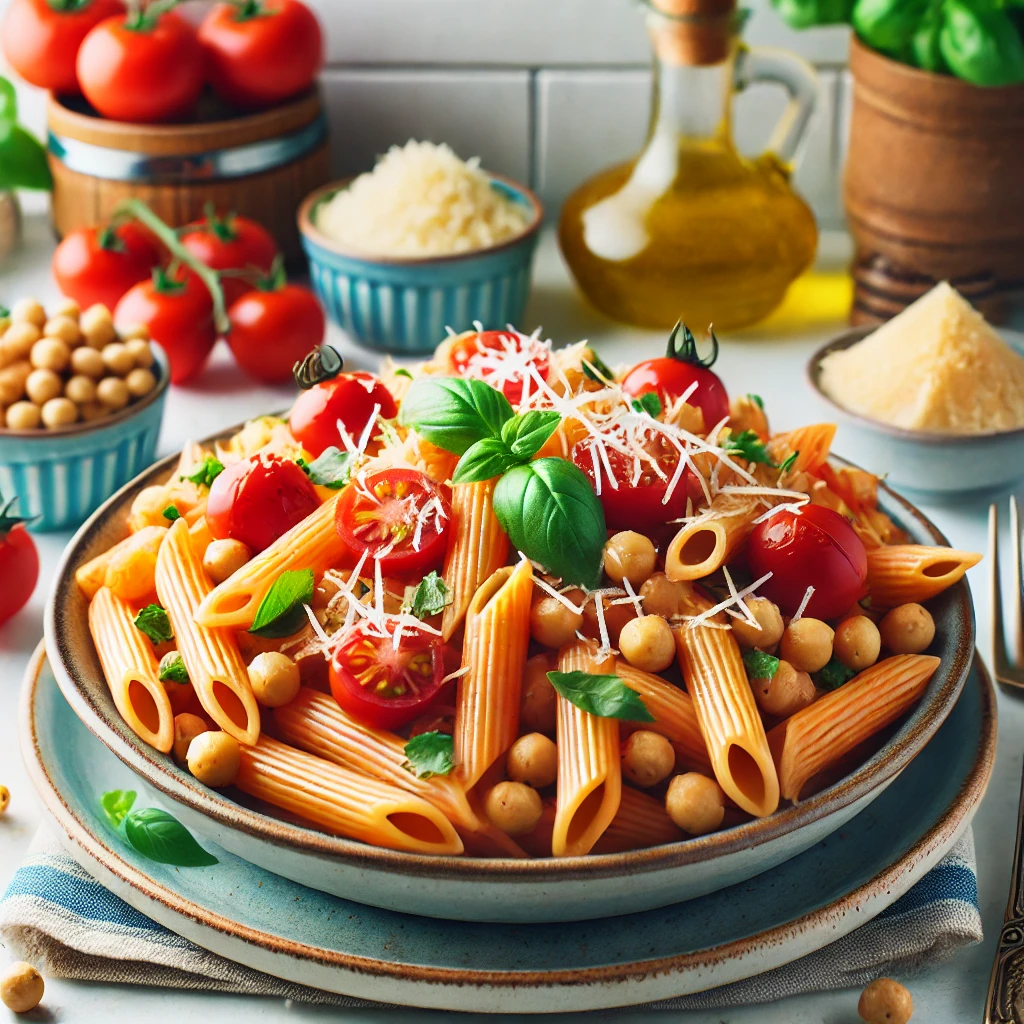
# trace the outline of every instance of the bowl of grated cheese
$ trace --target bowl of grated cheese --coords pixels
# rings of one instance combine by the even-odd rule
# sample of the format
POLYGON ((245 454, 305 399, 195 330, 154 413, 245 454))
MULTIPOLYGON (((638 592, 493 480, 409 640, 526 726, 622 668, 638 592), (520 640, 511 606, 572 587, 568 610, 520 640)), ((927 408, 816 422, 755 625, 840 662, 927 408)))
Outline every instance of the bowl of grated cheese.
POLYGON ((411 141, 403 147, 392 147, 371 172, 323 187, 307 197, 299 211, 299 225, 314 287, 331 316, 354 340, 372 348, 402 354, 431 353, 445 337, 447 328, 459 333, 480 324, 485 330, 519 325, 528 298, 533 257, 542 216, 541 202, 530 190, 500 176, 482 171, 477 160, 463 161, 446 145, 411 141))

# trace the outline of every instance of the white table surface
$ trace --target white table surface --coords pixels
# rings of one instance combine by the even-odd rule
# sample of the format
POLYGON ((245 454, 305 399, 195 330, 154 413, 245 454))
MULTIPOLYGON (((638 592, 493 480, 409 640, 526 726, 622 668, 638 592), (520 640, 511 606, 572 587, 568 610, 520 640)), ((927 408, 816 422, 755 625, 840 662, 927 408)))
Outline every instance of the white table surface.
MULTIPOLYGON (((1000 739, 994 777, 975 821, 980 893, 986 936, 983 944, 960 953, 954 960, 907 981, 915 1001, 915 1021, 944 1024, 979 1021, 1007 893, 1021 766, 1024 700, 999 693, 1000 739)), ((50 1014, 29 1019, 90 1024, 119 1024, 141 1020, 189 1022, 315 1021, 330 1019, 387 1024, 446 1019, 448 1014, 323 1009, 258 998, 179 993, 164 990, 49 981, 44 1004, 50 1014)), ((12 791, 11 808, 0 821, 0 892, 12 876, 43 816, 17 751, 15 710, 23 672, 40 637, 48 584, 69 534, 36 534, 42 565, 40 582, 29 605, 0 629, 0 781, 12 791)), ((781 336, 778 329, 756 329, 725 341, 718 368, 732 393, 752 391, 763 396, 774 425, 781 429, 822 418, 802 375, 809 353, 843 326, 832 321, 781 336)), ((613 324, 586 308, 572 290, 550 232, 541 243, 528 324, 543 324, 546 334, 560 343, 590 337, 608 363, 632 362, 661 352, 663 332, 636 331, 613 324)), ((255 386, 237 374, 223 345, 195 386, 170 391, 160 443, 160 455, 179 449, 186 439, 201 437, 263 411, 288 405, 293 389, 255 386)), ((856 1022, 856 991, 796 997, 774 1005, 682 1015, 689 1024, 841 1024, 856 1022)), ((0 303, 32 293, 47 303, 58 296, 48 270, 53 241, 43 216, 27 217, 25 246, 0 267, 0 303)), ((956 547, 985 551, 985 507, 925 508, 956 547)), ((989 661, 987 571, 984 562, 970 573, 978 617, 980 650, 989 661)), ((665 1021, 665 1013, 624 1012, 543 1018, 552 1021, 665 1021)), ((376 357, 353 347, 336 333, 333 339, 352 365, 373 369, 376 357)), ((856 461, 858 452, 840 436, 836 449, 856 461)))

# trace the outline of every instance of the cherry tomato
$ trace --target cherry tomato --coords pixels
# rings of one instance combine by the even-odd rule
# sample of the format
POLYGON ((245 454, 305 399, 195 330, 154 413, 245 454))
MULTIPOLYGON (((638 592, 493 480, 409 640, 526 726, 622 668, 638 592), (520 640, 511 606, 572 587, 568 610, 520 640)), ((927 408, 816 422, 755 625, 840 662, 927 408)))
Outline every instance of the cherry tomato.
POLYGON ((35 86, 58 93, 77 95, 81 92, 75 70, 77 54, 84 38, 95 25, 124 11, 121 0, 37 0, 12 0, 0 28, 0 38, 5 56, 13 69, 26 81, 35 86))
POLYGON ((726 390, 721 380, 710 368, 716 360, 719 346, 713 331, 709 332, 713 347, 711 358, 703 360, 697 355, 694 336, 685 326, 677 324, 670 337, 666 356, 638 363, 622 382, 623 391, 634 397, 656 391, 664 409, 693 388, 687 403, 702 410, 705 430, 709 431, 729 415, 729 402, 726 390))
POLYGON ((0 578, 3 582, 0 592, 0 625, 8 620, 28 602, 35 588, 39 573, 39 560, 34 541, 25 528, 23 518, 14 515, 11 511, 17 499, 13 498, 5 505, 0 501, 0 578))
POLYGON ((81 228, 67 234, 55 250, 52 263, 54 277, 62 293, 76 301, 83 310, 96 303, 101 303, 113 310, 123 295, 134 285, 149 278, 153 267, 160 263, 161 255, 158 245, 150 233, 133 221, 116 226, 81 228))
MULTIPOLYGON (((494 387, 502 390, 511 404, 516 405, 522 400, 525 373, 522 359, 512 360, 503 358, 526 351, 530 357, 525 361, 535 369, 541 378, 546 381, 549 373, 549 349, 543 342, 515 332, 505 331, 466 332, 455 340, 449 352, 450 371, 455 375, 482 380, 494 387)), ((532 380, 530 390, 536 390, 532 380)))
POLYGON ((208 497, 206 517, 211 534, 218 539, 232 539, 242 541, 255 553, 263 550, 279 537, 305 518, 320 505, 320 499, 305 473, 296 463, 274 455, 260 455, 228 465, 214 480, 208 497))
POLYGON ((95 109, 105 117, 119 122, 154 123, 186 119, 193 113, 204 84, 204 55, 194 30, 188 22, 171 11, 155 17, 142 12, 108 18, 91 29, 78 52, 77 75, 83 93, 95 109))
POLYGON ((403 627, 399 647, 395 648, 392 638, 379 636, 369 624, 362 622, 354 625, 334 651, 329 672, 331 692, 340 707, 353 717, 371 727, 396 730, 427 712, 442 690, 446 671, 445 646, 440 638, 418 627, 403 627))
POLYGON ((385 575, 420 578, 443 563, 451 517, 450 503, 444 492, 424 474, 414 469, 394 468, 381 471, 350 484, 339 500, 335 515, 336 530, 355 559, 366 551, 380 562, 381 570, 385 575))
POLYGON ((867 594, 867 560, 864 545, 847 519, 832 509, 815 505, 806 505, 799 509, 779 512, 756 526, 749 537, 747 552, 749 567, 756 580, 771 571, 772 577, 760 587, 758 593, 773 600, 787 616, 795 614, 809 586, 816 588, 803 614, 816 618, 833 620, 867 594))
POLYGON ((289 424, 292 435, 315 457, 331 446, 344 448, 338 426, 339 421, 352 440, 358 441, 373 414, 375 406, 379 406, 378 414, 387 420, 397 415, 397 407, 393 397, 384 384, 373 375, 363 372, 341 373, 317 384, 299 395, 291 411, 289 424))
MULTIPOLYGON (((183 230, 181 241, 184 247, 209 267, 217 271, 254 270, 264 274, 271 273, 278 250, 277 244, 271 233, 256 221, 230 213, 224 216, 209 213, 204 220, 187 226, 183 230)), ((226 302, 228 306, 252 290, 253 284, 241 277, 226 275, 221 280, 226 302)))
POLYGON ((134 285, 119 301, 114 312, 115 327, 124 331, 134 325, 146 324, 152 337, 165 351, 170 363, 170 376, 173 383, 183 383, 194 377, 202 370, 217 339, 217 332, 214 325, 212 300, 208 291, 196 275, 180 268, 173 276, 157 268, 150 279, 134 285))

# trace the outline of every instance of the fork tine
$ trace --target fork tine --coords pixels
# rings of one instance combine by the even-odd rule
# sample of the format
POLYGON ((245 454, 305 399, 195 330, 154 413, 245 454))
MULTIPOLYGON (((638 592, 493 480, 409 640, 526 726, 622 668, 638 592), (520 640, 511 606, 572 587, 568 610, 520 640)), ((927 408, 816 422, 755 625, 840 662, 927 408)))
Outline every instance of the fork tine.
POLYGON ((1022 601, 1024 601, 1024 590, 1022 588, 1021 537, 1018 504, 1015 494, 1010 499, 1010 522, 1012 558, 1014 574, 1013 601, 1011 602, 1010 619, 1014 645, 1013 654, 1015 663, 1019 668, 1024 662, 1024 625, 1022 625, 1022 601))
POLYGON ((1005 676, 1009 668, 1006 657, 1006 639, 1004 634, 998 534, 999 524, 998 507, 996 503, 991 503, 989 510, 989 558, 991 597, 991 631, 994 667, 997 678, 1005 676))

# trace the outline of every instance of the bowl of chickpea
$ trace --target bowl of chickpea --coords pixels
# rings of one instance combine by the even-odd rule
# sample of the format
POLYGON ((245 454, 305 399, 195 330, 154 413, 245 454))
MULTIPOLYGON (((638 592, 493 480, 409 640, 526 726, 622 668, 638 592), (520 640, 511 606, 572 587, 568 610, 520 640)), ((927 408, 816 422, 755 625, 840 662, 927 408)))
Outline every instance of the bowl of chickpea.
POLYGON ((81 311, 74 301, 63 300, 48 311, 36 299, 18 300, 0 319, 0 494, 18 495, 20 515, 35 517, 34 530, 67 530, 80 524, 111 495, 153 462, 169 380, 168 363, 161 349, 151 343, 145 327, 117 332, 110 311, 100 304, 81 311))

